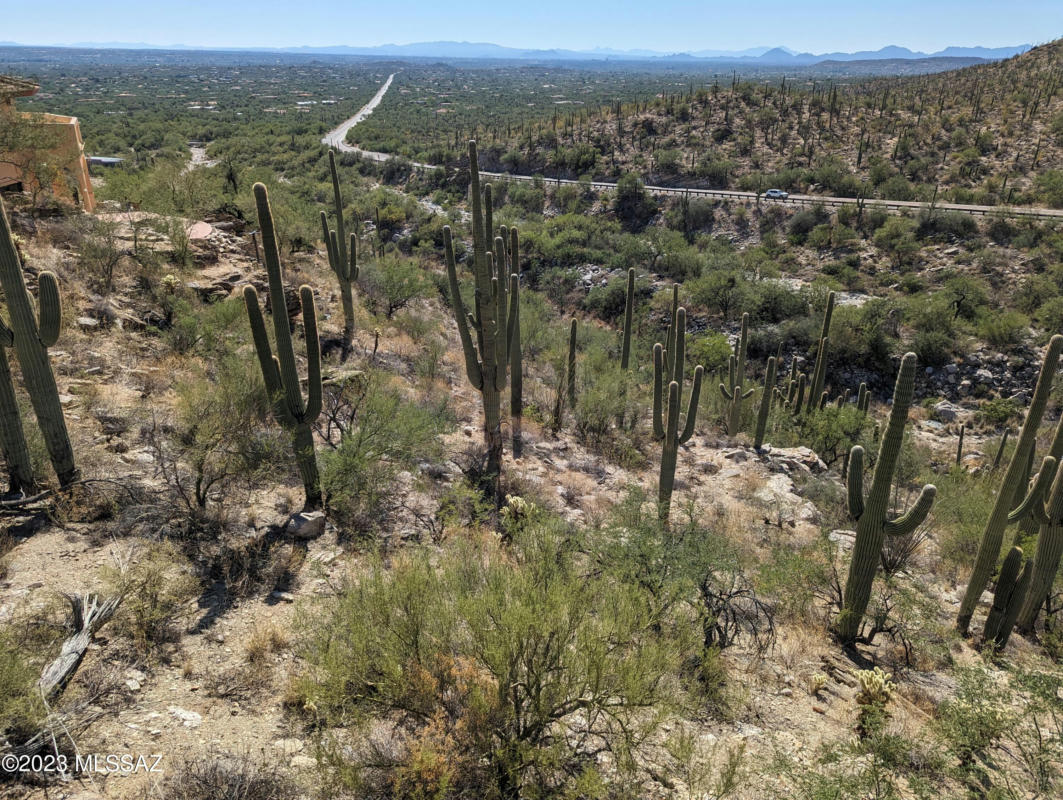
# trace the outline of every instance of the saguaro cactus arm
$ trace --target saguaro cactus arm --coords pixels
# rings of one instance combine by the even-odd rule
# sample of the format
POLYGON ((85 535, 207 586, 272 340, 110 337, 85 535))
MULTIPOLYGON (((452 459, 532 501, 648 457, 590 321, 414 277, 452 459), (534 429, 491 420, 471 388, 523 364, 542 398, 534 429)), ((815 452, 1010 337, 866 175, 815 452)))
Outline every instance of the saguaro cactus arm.
POLYGON ((1032 485, 1020 504, 1009 513, 1007 519, 1009 524, 1021 521, 1031 514, 1037 522, 1047 521, 1047 517, 1044 508, 1044 498, 1053 481, 1056 470, 1056 460, 1051 456, 1046 456, 1042 462, 1041 468, 1034 479, 1032 485))
POLYGON ((916 501, 906 513, 894 520, 886 521, 883 527, 887 536, 906 536, 913 532, 918 526, 924 522, 932 507, 936 497, 936 487, 932 485, 927 485, 922 488, 916 501))
POLYGON ((445 226, 443 231, 446 266, 452 305, 465 360, 467 377, 474 388, 482 391, 484 380, 479 358, 470 333, 471 316, 466 310, 462 299, 457 277, 451 230, 449 226, 445 226))

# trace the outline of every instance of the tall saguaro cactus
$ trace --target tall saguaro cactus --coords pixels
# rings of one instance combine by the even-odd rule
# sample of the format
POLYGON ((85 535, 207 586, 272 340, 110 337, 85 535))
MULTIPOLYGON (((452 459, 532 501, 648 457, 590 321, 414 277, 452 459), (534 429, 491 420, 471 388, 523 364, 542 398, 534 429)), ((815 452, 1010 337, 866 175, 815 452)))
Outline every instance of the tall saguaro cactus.
POLYGON ((754 448, 759 451, 763 444, 767 422, 775 390, 776 374, 776 356, 768 357, 764 386, 757 417, 754 439, 754 448))
POLYGON ((835 302, 835 294, 832 290, 828 295, 818 345, 817 357, 811 380, 811 385, 809 391, 809 402, 807 410, 811 411, 822 406, 821 400, 824 390, 829 339, 829 335, 835 302))
POLYGON ((636 272, 635 268, 629 268, 627 276, 626 298, 625 307, 623 335, 621 355, 621 370, 629 369, 633 321, 636 272))
POLYGON ((510 404, 513 457, 522 458, 523 370, 520 318, 519 289, 520 271, 518 230, 512 227, 509 232, 510 236, 509 257, 509 271, 511 310, 508 321, 509 330, 508 334, 510 355, 510 404))
POLYGON ((473 237, 472 271, 474 278, 474 313, 467 313, 461 296, 450 226, 444 227, 444 247, 452 307, 462 344, 468 380, 481 394, 484 410, 484 433, 487 450, 487 472, 495 489, 500 475, 503 442, 501 428, 501 391, 505 388, 507 371, 512 355, 507 346, 507 316, 515 316, 517 312, 504 306, 507 293, 511 307, 518 297, 502 288, 510 285, 511 277, 505 274, 505 257, 496 258, 504 249, 504 240, 500 237, 493 242, 496 251, 492 252, 488 244, 490 229, 485 217, 478 170, 476 143, 470 140, 468 146, 470 166, 470 191, 473 237))
POLYGON ((303 399, 286 308, 278 244, 266 186, 258 182, 253 187, 262 239, 272 313, 276 353, 271 348, 256 290, 251 286, 244 286, 244 298, 254 342, 266 389, 270 396, 274 417, 292 436, 296 462, 304 485, 306 509, 317 509, 322 505, 322 495, 311 426, 319 415, 322 407, 322 389, 320 355, 316 313, 312 288, 304 285, 299 288, 307 354, 307 399, 303 399))
POLYGON ((744 390, 744 378, 747 346, 748 342, 748 313, 744 313, 742 317, 740 336, 735 348, 728 361, 728 381, 727 385, 720 383, 719 388, 722 396, 727 402, 726 426, 728 435, 733 436, 737 434, 741 425, 742 402, 753 394, 754 389, 744 390))
POLYGON ((891 520, 888 515, 892 483, 903 442, 904 431, 914 392, 916 355, 908 352, 902 359, 895 387, 892 407, 886 431, 882 437, 871 486, 865 498, 863 487, 863 448, 855 445, 850 452, 847 481, 849 514, 856 522, 856 536, 849 573, 844 592, 842 610, 835 624, 835 631, 842 641, 848 643, 856 640, 871 594, 873 581, 880 562, 883 543, 887 536, 902 536, 911 533, 924 521, 932 506, 936 495, 936 488, 929 484, 924 486, 917 500, 909 510, 899 518, 891 520))
POLYGON ((347 357, 353 344, 355 317, 352 285, 357 280, 359 272, 357 261, 357 236, 352 232, 348 243, 343 217, 343 206, 334 150, 329 150, 329 163, 333 190, 334 212, 336 219, 336 229, 329 229, 326 213, 322 210, 321 215, 322 229, 330 266, 338 281, 344 318, 343 341, 343 357, 347 357))
MULTIPOLYGON (((38 312, 34 311, 3 204, 0 200, 0 284, 8 309, 10 340, 5 332, 0 332, 0 336, 14 347, 21 369, 26 388, 60 485, 67 486, 79 478, 59 396, 58 389, 46 349, 56 343, 60 332, 62 311, 58 282, 53 272, 43 271, 38 276, 38 312)), ((11 436, 7 441, 8 445, 16 440, 9 414, 5 426, 11 436)))
POLYGON ((685 346, 686 312, 684 308, 678 308, 675 315, 674 336, 669 336, 673 343, 674 351, 666 364, 664 349, 660 343, 655 344, 653 352, 653 436, 662 442, 662 453, 659 480, 658 514, 661 520, 668 521, 679 445, 687 442, 693 434, 697 413, 704 367, 700 365, 695 366, 692 388, 684 425, 680 428, 679 418, 681 405, 682 384, 685 378, 685 346), (666 397, 664 386, 668 380, 666 397))
POLYGON ((1030 405, 1009 464, 983 532, 970 579, 958 612, 956 625, 959 632, 966 635, 975 608, 996 566, 1003 540, 1003 535, 1011 513, 1016 493, 1024 485, 1023 478, 1035 447, 1037 432, 1047 404, 1063 346, 1063 335, 1054 335, 1049 343, 1030 405))

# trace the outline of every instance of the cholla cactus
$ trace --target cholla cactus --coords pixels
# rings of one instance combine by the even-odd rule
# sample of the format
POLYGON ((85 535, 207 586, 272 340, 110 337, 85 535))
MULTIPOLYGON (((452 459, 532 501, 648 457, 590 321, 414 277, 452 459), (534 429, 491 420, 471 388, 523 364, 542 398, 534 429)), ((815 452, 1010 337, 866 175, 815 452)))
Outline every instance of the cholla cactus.
POLYGON ((164 291, 169 295, 174 295, 177 289, 180 285, 179 279, 171 273, 164 276, 161 281, 161 285, 164 291))
POLYGON ((900 518, 891 520, 888 515, 893 477, 902 446, 905 427, 914 392, 916 355, 908 352, 902 359, 896 383, 889 423, 882 438, 871 487, 865 499, 863 488, 863 448, 855 445, 850 452, 847 477, 849 514, 856 522, 856 536, 849 573, 844 592, 842 610, 835 624, 835 631, 843 642, 850 643, 856 639, 871 595, 873 581, 881 560, 882 547, 886 536, 906 536, 925 520, 934 502, 937 490, 932 484, 924 486, 915 504, 900 518))
POLYGON ((506 495, 505 502, 501 510, 501 518, 504 524, 511 526, 518 526, 524 523, 534 515, 538 509, 535 504, 529 502, 519 495, 506 495))
MULTIPOLYGON (((1016 493, 1026 488, 1023 477, 1034 450, 1038 429, 1048 402, 1063 346, 1063 335, 1054 335, 1049 343, 1030 405, 1008 467, 995 500, 994 506, 983 531, 971 576, 957 615, 956 626, 960 633, 966 634, 975 608, 995 569, 1003 541, 1003 535, 1011 514, 1016 493)), ((1027 505, 1028 500, 1018 503, 1019 509, 1027 505)))
POLYGON ((874 706, 883 709, 891 700, 896 687, 892 680, 892 675, 883 671, 880 667, 876 666, 872 669, 855 671, 854 675, 858 682, 860 689, 854 699, 857 704, 863 706, 874 706))
POLYGON ((809 693, 813 696, 818 696, 820 692, 825 689, 829 680, 828 676, 821 672, 816 672, 809 677, 808 686, 809 693))

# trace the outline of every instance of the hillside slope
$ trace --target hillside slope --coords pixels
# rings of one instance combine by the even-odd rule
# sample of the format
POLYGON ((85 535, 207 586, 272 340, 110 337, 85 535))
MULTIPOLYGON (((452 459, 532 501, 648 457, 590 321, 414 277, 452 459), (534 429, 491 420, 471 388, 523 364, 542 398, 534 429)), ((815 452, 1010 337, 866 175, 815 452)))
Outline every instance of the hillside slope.
POLYGON ((850 83, 782 80, 771 83, 716 82, 676 94, 659 95, 654 101, 587 112, 578 109, 508 136, 499 132, 487 155, 511 171, 568 177, 613 177, 632 170, 648 181, 715 188, 810 190, 855 197, 862 193, 893 199, 931 199, 936 186, 956 202, 1038 202, 1063 206, 1057 170, 1063 163, 1063 97, 1060 93, 1063 39, 1007 60, 938 74, 850 83))

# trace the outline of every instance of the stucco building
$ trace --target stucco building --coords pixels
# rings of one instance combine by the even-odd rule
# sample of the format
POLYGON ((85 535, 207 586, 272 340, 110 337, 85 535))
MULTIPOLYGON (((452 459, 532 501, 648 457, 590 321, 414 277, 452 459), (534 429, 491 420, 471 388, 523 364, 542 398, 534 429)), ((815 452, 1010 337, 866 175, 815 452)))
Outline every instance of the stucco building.
POLYGON ((0 140, 0 190, 32 190, 40 187, 39 175, 33 174, 34 164, 45 164, 50 168, 52 189, 57 198, 71 202, 91 212, 96 206, 77 117, 45 113, 18 111, 15 107, 15 98, 31 96, 39 90, 38 85, 17 77, 0 75, 0 115, 8 114, 13 115, 8 124, 11 131, 32 131, 20 126, 19 122, 28 122, 40 128, 32 133, 36 141, 24 148, 18 148, 17 135, 7 140, 0 140), (42 150, 40 142, 45 142, 47 146, 42 150))

